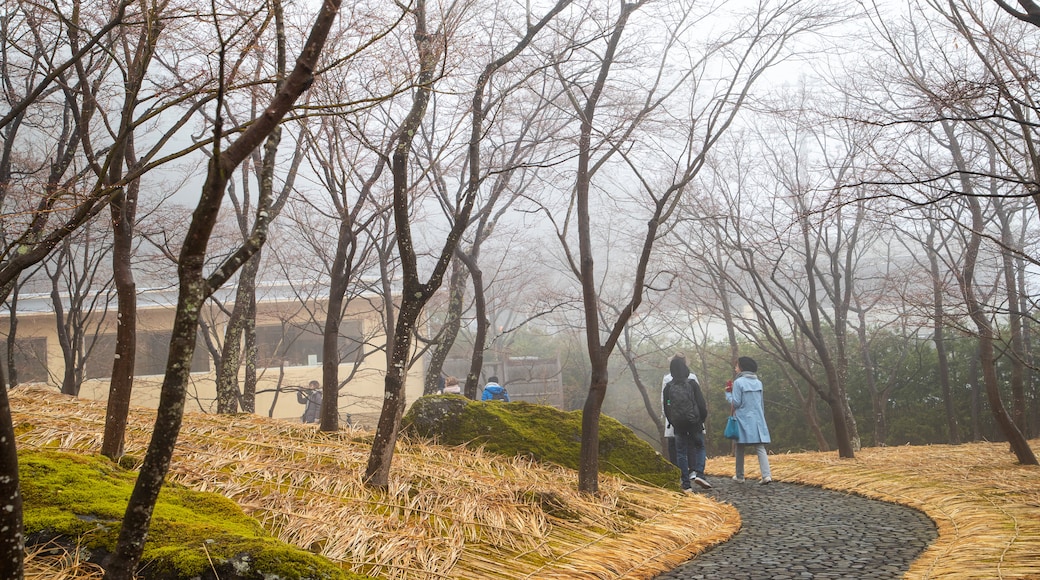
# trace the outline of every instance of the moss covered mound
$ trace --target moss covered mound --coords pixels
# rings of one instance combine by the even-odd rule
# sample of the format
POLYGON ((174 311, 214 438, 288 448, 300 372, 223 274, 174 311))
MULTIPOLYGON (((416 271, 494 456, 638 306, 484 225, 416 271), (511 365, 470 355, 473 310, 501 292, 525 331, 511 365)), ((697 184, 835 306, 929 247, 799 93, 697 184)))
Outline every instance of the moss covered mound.
MULTIPOLYGON (((140 578, 151 580, 188 578, 233 580, 290 579, 340 579, 363 578, 346 572, 329 560, 279 541, 269 536, 254 519, 245 515, 236 503, 220 495, 195 491, 169 483, 162 489, 154 513, 141 563, 140 578)), ((101 457, 46 451, 20 451, 19 456, 27 545, 51 544, 60 549, 79 552, 80 559, 100 564, 115 548, 124 511, 137 475, 101 457)))
MULTIPOLYGON (((521 402, 512 403, 471 401, 458 395, 423 396, 410 407, 402 426, 411 433, 447 445, 466 445, 509 456, 522 455, 540 461, 553 463, 573 469, 578 468, 580 450, 582 411, 565 412, 552 407, 521 402)), ((679 470, 631 431, 613 418, 601 415, 599 456, 601 472, 612 473, 630 480, 671 489, 679 488, 679 470)))

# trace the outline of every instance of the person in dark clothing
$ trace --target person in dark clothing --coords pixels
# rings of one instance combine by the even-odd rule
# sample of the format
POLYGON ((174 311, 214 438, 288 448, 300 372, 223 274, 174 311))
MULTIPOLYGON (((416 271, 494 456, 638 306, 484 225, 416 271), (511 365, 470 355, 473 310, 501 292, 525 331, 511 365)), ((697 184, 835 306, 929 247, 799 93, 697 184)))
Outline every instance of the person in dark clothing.
POLYGON ((683 358, 677 356, 672 359, 670 365, 670 373, 673 383, 685 383, 685 388, 692 388, 697 405, 699 416, 691 419, 691 423, 684 429, 676 425, 671 425, 674 433, 677 463, 681 473, 681 486, 684 492, 692 493, 691 482, 705 489, 713 487, 704 477, 704 442, 703 425, 707 415, 706 403, 699 385, 695 379, 689 379, 690 372, 683 358), (690 465, 690 451, 692 451, 694 465, 690 465))
MULTIPOLYGON (((665 429, 664 433, 666 441, 668 459, 674 465, 678 466, 675 439, 673 426, 665 419, 665 429)), ((706 447, 703 446, 698 449, 688 448, 688 457, 689 465, 694 466, 698 465, 703 466, 706 464, 706 447), (697 456, 692 455, 696 450, 697 456)), ((663 376, 662 383, 662 411, 664 404, 664 387, 672 380, 672 376, 669 371, 663 376)), ((696 382, 698 379, 692 369, 688 376, 689 379, 696 382)), ((686 356, 682 353, 677 353, 674 358, 679 358, 686 362, 686 356)), ((701 471, 696 474, 706 480, 705 474, 701 471)))
POLYGON ((297 391, 297 399, 300 404, 306 405, 304 412, 301 419, 303 423, 314 423, 318 422, 323 398, 320 383, 316 380, 310 381, 307 389, 302 389, 297 391))

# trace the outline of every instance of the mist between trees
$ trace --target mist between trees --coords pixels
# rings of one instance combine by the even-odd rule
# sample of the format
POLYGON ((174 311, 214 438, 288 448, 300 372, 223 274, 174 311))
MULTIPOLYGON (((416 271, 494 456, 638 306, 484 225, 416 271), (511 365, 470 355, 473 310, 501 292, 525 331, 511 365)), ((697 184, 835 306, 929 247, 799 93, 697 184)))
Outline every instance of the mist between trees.
MULTIPOLYGON (((465 360, 464 395, 476 398, 488 367, 503 356, 559 357, 569 406, 584 409, 579 489, 597 491, 599 414, 606 410, 652 441, 663 437, 658 388, 669 356, 683 350, 706 390, 714 419, 726 415, 719 393, 739 353, 759 358, 777 449, 821 448, 852 458, 858 446, 1005 438, 1021 463, 1036 463, 1025 441, 1040 429, 1034 338, 1040 192, 1036 146, 1038 39, 1032 1, 1022 13, 1000 2, 898 2, 855 5, 789 0, 702 5, 692 1, 505 3, 494 0, 447 5, 325 2, 210 8, 171 0, 110 3, 95 11, 9 0, 1 19, 6 111, 0 110, 0 281, 6 308, 3 382, 12 387, 32 377, 26 362, 40 345, 18 339, 22 304, 49 301, 64 373, 47 372, 45 381, 77 394, 90 358, 113 356, 104 455, 117 458, 135 373, 137 296, 145 290, 170 291, 171 320, 155 439, 141 476, 161 482, 179 427, 189 373, 200 348, 212 363, 217 412, 255 411, 257 388, 273 338, 257 330, 257 304, 274 299, 264 288, 286 288, 283 339, 321 340, 322 431, 340 428, 339 405, 365 358, 379 358, 384 390, 366 483, 385 487, 411 373, 433 392, 448 360, 465 360), (361 302, 378 315, 363 331, 344 316, 361 302), (92 350, 113 323, 117 333, 110 351, 92 350)), ((5 392, 0 401, 3 465, 12 467, 0 493, 17 498, 17 461, 5 392)), ((16 561, 20 539, 4 534, 0 562, 16 561)), ((127 547, 114 566, 129 575, 135 560, 127 547)), ((20 531, 20 516, 5 512, 0 522, 20 531)), ((147 484, 131 500, 148 504, 147 484)))

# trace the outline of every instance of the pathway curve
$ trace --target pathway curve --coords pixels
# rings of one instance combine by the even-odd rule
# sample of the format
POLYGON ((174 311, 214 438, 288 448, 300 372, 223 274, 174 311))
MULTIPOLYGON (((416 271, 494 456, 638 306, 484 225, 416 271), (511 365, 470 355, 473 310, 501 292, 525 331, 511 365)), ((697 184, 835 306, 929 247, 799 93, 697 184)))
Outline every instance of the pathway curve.
POLYGON ((756 580, 761 579, 777 580, 802 579, 880 580, 901 578, 910 565, 938 535, 933 522, 921 512, 894 504, 814 487, 775 482, 764 486, 751 479, 743 484, 721 477, 708 477, 715 488, 701 492, 718 500, 733 504, 741 514, 742 529, 728 541, 702 554, 674 570, 657 576, 655 580, 736 579, 756 580))

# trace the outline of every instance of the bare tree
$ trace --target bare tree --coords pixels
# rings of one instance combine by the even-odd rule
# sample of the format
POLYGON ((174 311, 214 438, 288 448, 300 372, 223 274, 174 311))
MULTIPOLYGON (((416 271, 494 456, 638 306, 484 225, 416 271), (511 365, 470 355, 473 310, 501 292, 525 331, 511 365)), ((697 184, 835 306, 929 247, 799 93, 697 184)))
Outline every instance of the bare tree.
MULTIPOLYGON (((194 348, 199 312, 206 296, 218 288, 261 247, 266 237, 268 222, 265 218, 270 207, 270 199, 259 199, 253 231, 248 242, 221 264, 207 277, 202 273, 210 233, 216 220, 230 173, 269 136, 299 97, 311 84, 325 42, 339 9, 337 0, 325 0, 320 9, 294 68, 263 113, 225 149, 221 149, 219 139, 215 141, 207 179, 181 249, 179 264, 179 293, 167 367, 160 396, 159 407, 153 434, 125 513, 116 548, 106 566, 106 577, 118 580, 131 580, 140 559, 155 503, 170 463, 182 420, 187 379, 194 348)), ((213 133, 218 136, 223 132, 219 116, 213 133)))
MULTIPOLYGON (((899 163, 888 165, 896 183, 919 186, 926 204, 953 194, 973 198, 964 202, 971 215, 970 223, 962 224, 968 231, 964 262, 959 270, 959 283, 979 342, 980 364, 993 416, 1021 461, 1037 462, 1018 428, 1008 417, 994 385, 996 369, 986 368, 996 360, 992 355, 997 337, 980 291, 978 264, 984 240, 992 242, 1003 252, 1015 253, 1013 248, 985 230, 989 221, 977 196, 1026 197, 1040 208, 1040 190, 1036 173, 1035 118, 1038 107, 1029 81, 1033 74, 1021 49, 1022 31, 1015 27, 993 27, 988 6, 961 2, 930 1, 910 4, 907 9, 929 25, 927 33, 919 28, 916 19, 909 19, 904 27, 895 26, 880 12, 870 13, 885 55, 892 55, 897 71, 879 92, 893 96, 885 117, 903 126, 919 128, 949 152, 945 164, 930 160, 915 166, 899 163), (959 50, 956 66, 951 63, 950 40, 959 50)), ((1022 341, 1018 327, 1008 346, 1013 352, 1022 341)), ((1004 285, 1016 276, 1004 275, 1004 285)))
MULTIPOLYGON (((59 187, 84 134, 77 115, 89 113, 93 103, 80 97, 87 89, 69 81, 68 70, 75 65, 81 72, 104 59, 91 56, 105 53, 110 31, 121 23, 130 0, 112 6, 95 11, 99 21, 65 19, 48 6, 30 2, 14 2, 0 19, 3 30, 3 71, 4 97, 10 107, 0 120, 0 136, 3 140, 0 156, 0 212, 3 225, 0 234, 0 298, 6 300, 14 290, 20 277, 39 263, 64 239, 104 209, 111 191, 102 185, 81 191, 59 187), (40 165, 49 175, 12 196, 13 156, 20 140, 38 138, 49 133, 57 135, 48 162, 40 165), (37 108, 63 111, 55 127, 26 128, 27 115, 47 123, 52 116, 37 116, 37 108), (71 24, 56 30, 37 25, 51 20, 71 24), (65 100, 54 109, 52 99, 60 94, 65 100)), ((0 449, 0 496, 6 508, 0 511, 0 528, 6 530, 0 537, 0 577, 23 578, 24 548, 20 486, 16 445, 5 380, 0 372, 0 449)), ((36 168, 25 174, 37 174, 36 168)))
MULTIPOLYGON (((227 320, 216 384, 218 413, 236 413, 240 402, 243 412, 255 412, 257 348, 255 326, 256 304, 256 284, 261 261, 262 250, 258 250, 243 266, 239 274, 234 305, 227 320), (246 367, 246 380, 240 392, 237 376, 244 358, 246 367)), ((250 179, 250 167, 258 184, 258 199, 273 199, 265 219, 274 220, 281 212, 293 188, 296 176, 303 159, 303 144, 297 145, 278 194, 274 195, 276 162, 283 129, 279 124, 268 137, 263 148, 257 148, 251 156, 251 163, 243 164, 241 185, 239 189, 229 188, 229 195, 243 240, 248 240, 250 233, 249 216, 251 212, 250 179), (241 196, 236 194, 241 188, 241 196)), ((286 40, 284 11, 280 0, 275 0, 270 5, 275 27, 274 81, 275 91, 280 88, 286 77, 286 40)), ((258 81, 263 78, 263 57, 256 64, 258 81)), ((255 96, 252 114, 259 105, 255 96)), ((265 26, 253 33, 260 37, 265 26)))
POLYGON ((619 88, 608 81, 621 76, 613 70, 631 17, 647 3, 626 3, 597 15, 601 28, 593 37, 605 40, 602 51, 595 51, 599 39, 576 44, 571 49, 571 61, 560 57, 554 71, 566 90, 568 103, 580 124, 577 139, 573 205, 565 217, 554 221, 568 267, 581 289, 585 339, 591 366, 591 379, 583 413, 579 490, 592 493, 598 490, 598 425, 607 385, 609 358, 630 318, 643 300, 655 241, 669 229, 668 219, 680 196, 704 167, 709 151, 732 124, 756 79, 778 60, 793 36, 820 23, 810 12, 802 12, 797 1, 777 6, 757 6, 759 17, 745 27, 722 31, 713 47, 726 46, 726 51, 693 57, 693 51, 684 45, 687 32, 698 22, 692 5, 671 6, 668 18, 661 14, 648 15, 661 42, 653 56, 659 67, 638 93, 627 87, 624 98, 613 93, 619 88), (593 193, 600 190, 592 184, 598 173, 608 173, 615 159, 633 175, 636 188, 646 196, 626 211, 639 207, 647 228, 633 239, 631 290, 627 292, 612 322, 606 322, 598 291, 592 223, 593 193), (668 144, 664 158, 651 162, 640 157, 651 153, 640 145, 648 125, 665 110, 671 114, 683 111, 679 130, 659 139, 668 144), (712 62, 710 56, 731 63, 732 69, 712 87, 701 87, 699 73, 712 62), (623 114, 613 113, 603 127, 597 125, 597 115, 614 102, 629 109, 623 114), (668 69, 673 58, 688 62, 681 72, 668 69), (571 245, 569 226, 576 227, 577 249, 571 245), (577 60, 580 55, 589 57, 587 61, 577 60))
MULTIPOLYGON (((370 289, 361 277, 370 269, 376 236, 385 235, 385 231, 377 230, 380 214, 387 211, 385 204, 376 199, 373 191, 386 167, 386 151, 378 152, 372 175, 362 180, 356 168, 360 154, 358 142, 353 142, 348 138, 351 133, 350 124, 338 118, 322 118, 317 130, 306 134, 311 161, 327 196, 319 206, 319 201, 303 200, 306 207, 328 214, 336 228, 331 256, 327 255, 328 250, 327 237, 308 234, 302 236, 318 255, 328 281, 328 298, 324 320, 320 321, 323 330, 322 365, 323 404, 320 423, 321 431, 336 431, 339 427, 338 403, 341 390, 346 382, 338 375, 344 352, 343 338, 340 331, 344 314, 351 299, 370 289)), ((355 368, 368 356, 363 343, 347 345, 351 352, 361 352, 354 360, 355 368)))
POLYGON ((479 135, 476 146, 467 147, 463 159, 457 164, 460 176, 451 182, 456 184, 455 189, 449 188, 448 168, 442 167, 439 155, 432 151, 427 153, 432 175, 431 182, 446 215, 456 214, 458 201, 464 198, 465 191, 476 178, 480 195, 464 240, 456 250, 456 263, 449 280, 447 305, 443 324, 435 337, 424 388, 426 394, 435 392, 442 367, 459 334, 466 303, 465 289, 467 278, 471 281, 474 330, 469 369, 462 392, 472 399, 477 396, 484 357, 492 331, 487 292, 495 280, 486 278, 481 265, 481 255, 484 245, 494 233, 501 237, 510 231, 508 221, 502 223, 505 216, 528 195, 538 168, 551 164, 551 156, 558 153, 557 148, 550 145, 561 129, 561 123, 552 121, 553 110, 549 105, 555 98, 541 95, 516 98, 543 87, 531 86, 531 70, 518 77, 498 74, 496 86, 489 87, 490 99, 484 106, 486 113, 494 113, 494 124, 479 135), (473 162, 483 169, 480 176, 473 175, 473 162))
POLYGON ((87 364, 94 352, 112 300, 112 279, 103 269, 104 260, 110 256, 110 247, 98 235, 96 222, 91 222, 80 229, 73 237, 64 239, 54 253, 44 263, 44 269, 51 283, 51 299, 58 342, 62 352, 64 367, 60 390, 64 394, 78 396, 86 374, 87 364))
POLYGON ((366 484, 375 487, 386 487, 394 448, 404 408, 403 390, 415 324, 425 305, 440 286, 463 232, 467 226, 476 200, 481 175, 479 149, 486 113, 484 103, 486 89, 491 76, 500 68, 507 64, 529 45, 535 37, 569 2, 562 0, 537 21, 529 20, 523 35, 512 49, 485 66, 473 90, 470 135, 468 142, 470 169, 469 183, 460 202, 443 246, 425 284, 419 280, 416 247, 409 221, 411 204, 408 166, 412 143, 426 110, 438 62, 451 29, 443 26, 434 34, 427 29, 425 0, 418 0, 414 9, 419 67, 412 107, 403 122, 392 154, 393 204, 397 247, 402 267, 402 300, 393 330, 388 336, 387 371, 384 402, 365 476, 366 484))
POLYGON ((999 383, 996 371, 996 359, 994 346, 995 334, 991 320, 984 310, 976 288, 976 268, 986 225, 980 201, 974 193, 974 181, 968 178, 967 162, 953 123, 942 121, 950 152, 960 177, 961 191, 971 214, 970 236, 959 281, 971 320, 976 325, 979 344, 979 363, 982 370, 986 394, 991 411, 1001 431, 1008 439, 1012 451, 1023 465, 1040 465, 1028 442, 1007 411, 1000 396, 999 383))
MULTIPOLYGON (((113 277, 117 298, 116 339, 101 454, 113 459, 122 455, 135 366, 137 332, 136 317, 136 284, 131 264, 140 185, 140 177, 117 189, 111 201, 110 210, 113 239, 112 263, 113 277)), ((151 16, 143 19, 136 38, 131 38, 132 28, 122 25, 125 30, 120 34, 123 69, 125 91, 117 135, 132 134, 134 110, 157 45, 162 25, 159 15, 164 14, 168 1, 141 4, 141 15, 151 16)), ((140 164, 132 138, 116 139, 104 178, 112 185, 123 182, 124 166, 139 171, 140 164)))

